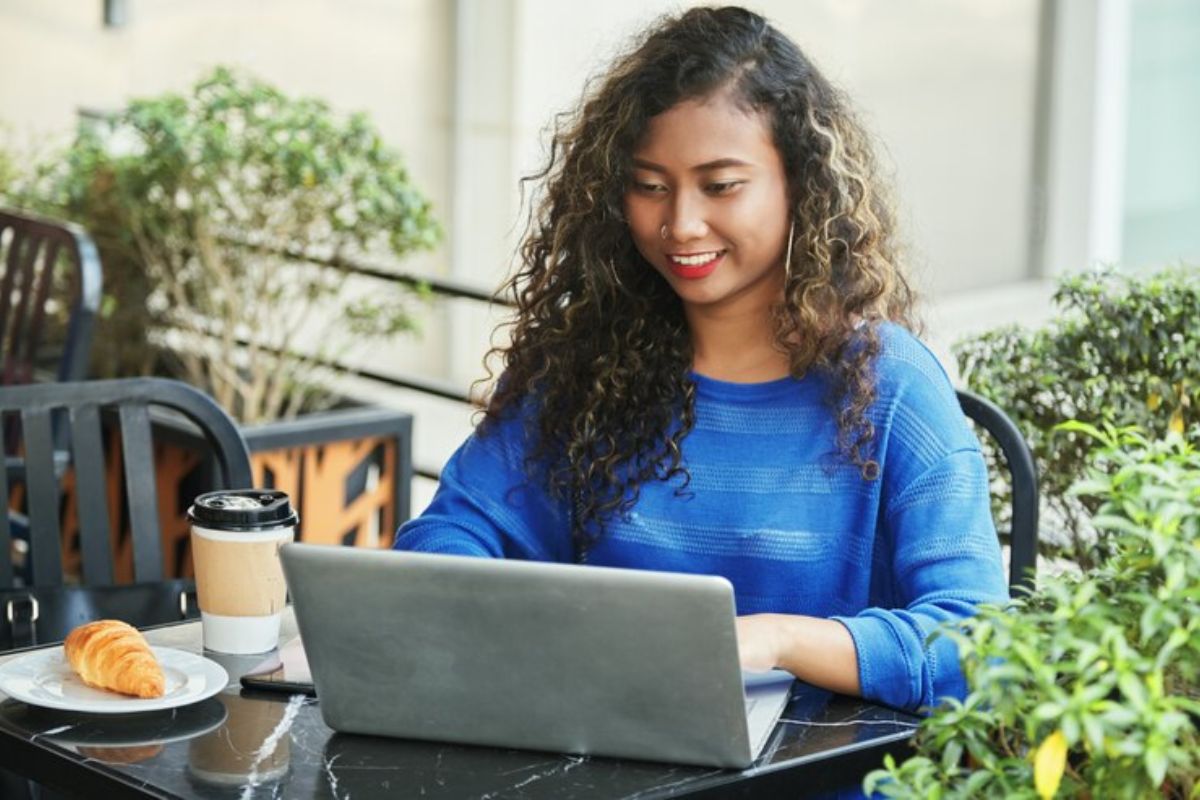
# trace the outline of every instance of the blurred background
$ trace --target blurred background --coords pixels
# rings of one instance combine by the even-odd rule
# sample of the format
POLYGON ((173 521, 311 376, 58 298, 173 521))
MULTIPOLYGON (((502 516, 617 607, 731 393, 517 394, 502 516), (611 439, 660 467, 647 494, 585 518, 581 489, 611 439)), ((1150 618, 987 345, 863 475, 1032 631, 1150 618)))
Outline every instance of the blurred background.
MULTIPOLYGON (((1008 322, 1034 324, 1048 316, 1055 277, 1104 263, 1132 272, 1200 258, 1200 2, 1182 0, 770 0, 751 4, 791 37, 853 98, 895 183, 914 280, 923 294, 926 337, 953 376, 949 345, 958 337, 1008 322)), ((43 154, 68 143, 80 121, 103 118, 137 97, 184 90, 215 65, 235 66, 293 95, 319 96, 338 113, 367 112, 388 146, 401 153, 414 184, 430 201, 444 233, 437 248, 405 257, 397 269, 492 291, 508 272, 522 223, 519 179, 540 167, 554 114, 574 106, 588 77, 597 74, 640 28, 657 16, 692 4, 644 0, 176 0, 0 0, 0 144, 11 154, 43 154)), ((415 463, 434 472, 470 429, 471 411, 465 404, 405 387, 405 376, 463 389, 484 374, 480 363, 502 310, 469 300, 445 298, 421 308, 421 335, 388 342, 356 341, 341 358, 376 377, 336 377, 338 391, 415 413, 415 463)), ((428 479, 414 484, 413 512, 423 509, 434 483, 428 479)))

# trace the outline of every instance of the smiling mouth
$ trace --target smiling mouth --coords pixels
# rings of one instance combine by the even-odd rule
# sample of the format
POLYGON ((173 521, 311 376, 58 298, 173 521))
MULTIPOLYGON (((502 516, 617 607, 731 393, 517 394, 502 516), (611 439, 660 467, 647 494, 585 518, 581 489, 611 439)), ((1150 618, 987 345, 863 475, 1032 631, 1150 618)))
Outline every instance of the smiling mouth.
POLYGON ((673 263, 680 266, 692 267, 696 267, 704 265, 714 260, 725 252, 722 250, 691 254, 668 254, 668 259, 673 263))
POLYGON ((672 272, 679 277, 689 279, 695 279, 704 277, 712 272, 719 264, 726 252, 725 250, 719 250, 685 254, 667 254, 667 263, 672 272))

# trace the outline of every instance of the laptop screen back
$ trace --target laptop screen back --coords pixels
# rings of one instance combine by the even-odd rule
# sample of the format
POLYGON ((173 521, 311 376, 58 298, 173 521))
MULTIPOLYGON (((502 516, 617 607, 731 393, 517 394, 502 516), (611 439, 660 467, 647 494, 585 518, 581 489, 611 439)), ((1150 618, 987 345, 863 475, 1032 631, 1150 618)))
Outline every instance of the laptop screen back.
POLYGON ((750 764, 742 676, 738 666, 732 587, 720 577, 295 544, 283 547, 283 562, 325 722, 337 731, 734 767, 750 764))

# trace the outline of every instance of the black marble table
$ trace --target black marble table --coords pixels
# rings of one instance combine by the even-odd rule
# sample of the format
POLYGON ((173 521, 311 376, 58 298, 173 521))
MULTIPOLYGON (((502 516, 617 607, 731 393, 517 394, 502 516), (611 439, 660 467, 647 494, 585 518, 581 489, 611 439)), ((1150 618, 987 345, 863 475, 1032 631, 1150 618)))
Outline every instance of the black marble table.
MULTIPOLYGON (((262 659, 207 654, 230 672, 230 686, 215 697, 182 709, 116 717, 38 709, 0 694, 0 767, 67 791, 89 797, 238 798, 368 798, 401 797, 506 799, 510 798, 802 797, 859 786, 864 774, 879 765, 885 752, 903 753, 918 721, 915 717, 796 683, 789 705, 761 757, 747 770, 739 771, 338 734, 323 724, 316 698, 242 691, 237 679, 262 659)), ((201 653, 198 621, 146 631, 152 644, 201 653)), ((290 609, 284 620, 283 641, 296 634, 290 609)))

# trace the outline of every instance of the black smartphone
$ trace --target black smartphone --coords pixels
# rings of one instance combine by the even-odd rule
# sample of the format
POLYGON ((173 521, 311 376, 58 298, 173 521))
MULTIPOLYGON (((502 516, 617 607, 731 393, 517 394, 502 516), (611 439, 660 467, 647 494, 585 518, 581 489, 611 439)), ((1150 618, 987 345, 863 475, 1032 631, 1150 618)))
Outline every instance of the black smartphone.
POLYGON ((316 692, 301 641, 297 636, 263 661, 241 676, 240 681, 242 686, 247 689, 292 694, 303 694, 316 697, 316 692))
POLYGON ((254 674, 245 674, 240 679, 241 686, 246 689, 291 694, 301 694, 316 697, 315 685, 310 682, 301 682, 294 679, 289 681, 281 665, 276 671, 254 674))

